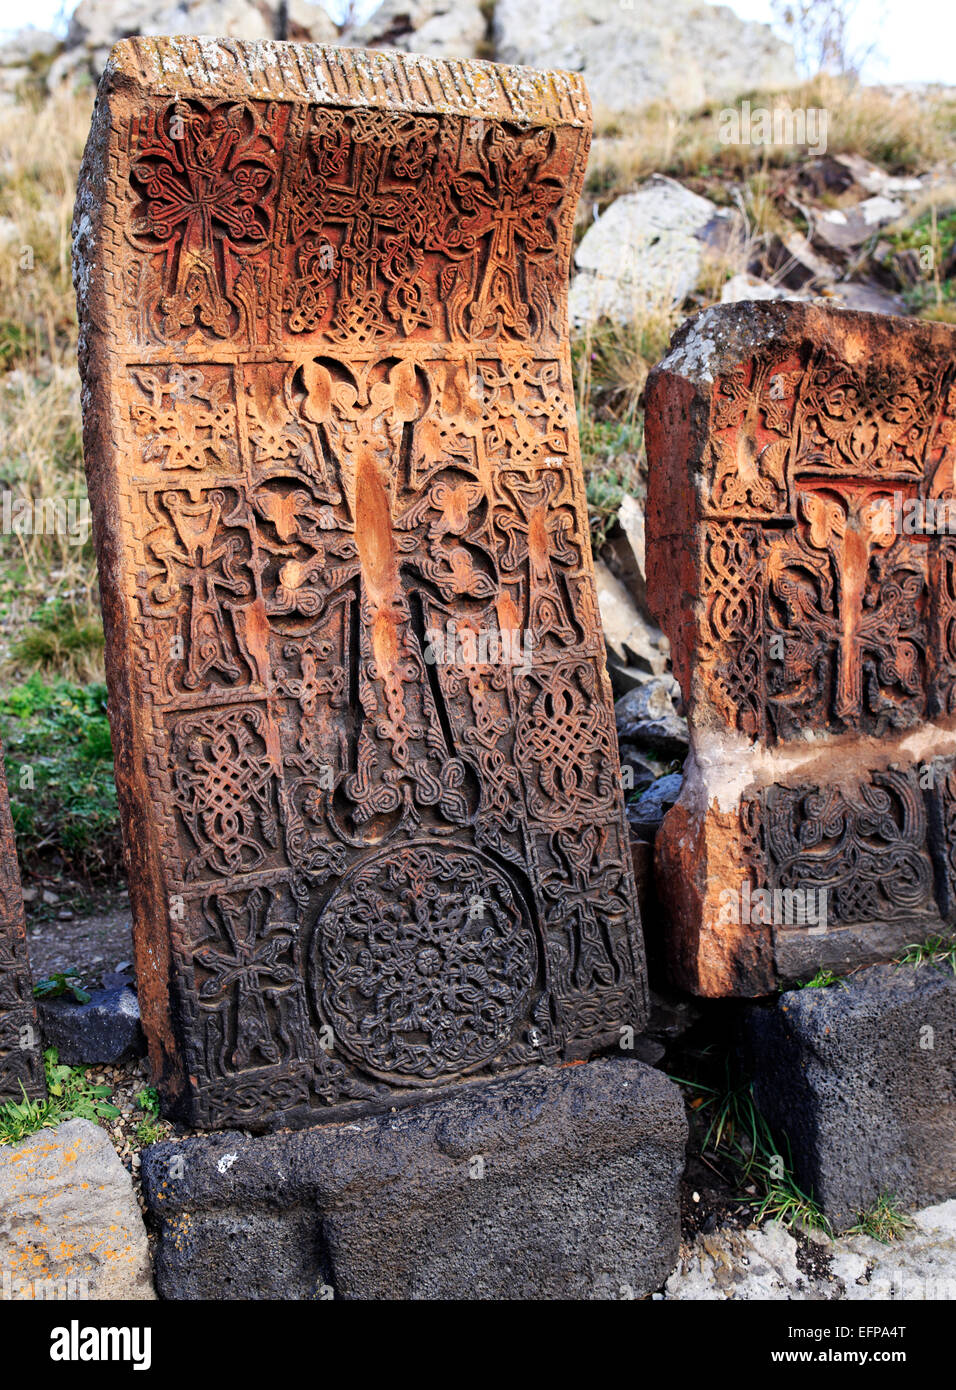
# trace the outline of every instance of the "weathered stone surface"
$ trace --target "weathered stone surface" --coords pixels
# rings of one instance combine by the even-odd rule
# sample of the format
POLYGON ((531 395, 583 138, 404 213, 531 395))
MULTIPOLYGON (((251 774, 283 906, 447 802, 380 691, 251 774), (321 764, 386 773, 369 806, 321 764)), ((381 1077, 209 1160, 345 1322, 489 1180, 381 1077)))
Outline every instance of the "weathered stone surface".
POLYGON ((11 1146, 0 1147, 0 1300, 62 1299, 147 1300, 155 1298, 145 1227, 129 1175, 104 1131, 85 1119, 72 1119, 52 1130, 44 1129, 11 1146))
POLYGON ((622 696, 615 704, 615 717, 618 734, 622 743, 629 742, 653 750, 660 756, 670 758, 683 758, 687 754, 689 739, 687 721, 678 714, 666 684, 661 680, 647 682, 622 696))
POLYGON ((31 25, 27 25, 0 41, 0 67, 14 67, 27 69, 33 60, 51 55, 60 47, 61 40, 54 34, 31 25))
POLYGON ((343 42, 359 47, 385 47, 448 58, 473 58, 479 56, 486 39, 486 22, 479 0, 384 0, 365 22, 344 32, 343 42))
POLYGON ((954 915, 953 872, 956 829, 956 539, 944 530, 910 535, 911 508, 953 498, 956 455, 956 335, 952 329, 791 303, 724 306, 702 313, 680 332, 647 387, 649 598, 666 633, 688 711, 691 745, 682 794, 657 839, 659 885, 671 918, 670 966, 675 982, 704 995, 759 995, 826 965, 837 970, 890 957, 909 942, 929 936, 954 915))
POLYGON ((93 992, 87 1004, 78 1004, 65 997, 41 1001, 37 1007, 40 1028, 45 1046, 57 1048, 59 1062, 69 1065, 115 1064, 143 1054, 145 1050, 136 993, 130 988, 121 986, 93 992))
POLYGON ((657 627, 641 615, 628 590, 600 560, 595 560, 594 570, 601 625, 607 647, 608 669, 613 692, 622 695, 637 685, 663 675, 667 667, 666 639, 657 627))
POLYGON ((650 307, 678 305, 694 287, 700 269, 704 246, 701 234, 718 213, 717 205, 666 176, 655 175, 634 193, 617 198, 596 222, 589 226, 575 253, 576 275, 572 285, 569 303, 572 322, 585 326, 603 318, 626 324, 650 307))
POLYGON ((214 35, 223 38, 259 41, 282 39, 321 43, 336 42, 338 27, 318 0, 158 0, 80 0, 72 14, 63 53, 54 61, 47 82, 53 88, 66 78, 101 78, 113 45, 130 36, 214 35))
POLYGON ((643 616, 649 618, 646 594, 646 554, 644 513, 642 504, 633 495, 625 494, 620 505, 615 525, 610 529, 601 550, 602 555, 611 571, 628 589, 643 616))
POLYGON ((115 49, 101 87, 77 202, 75 275, 80 311, 87 463, 104 609, 117 779, 129 858, 141 1016, 165 1102, 202 1126, 314 1123, 318 1107, 383 1107, 396 1093, 533 1062, 585 1055, 645 1018, 644 972, 576 434, 566 324, 566 286, 574 212, 588 145, 588 99, 579 79, 375 52, 203 41, 130 40, 115 49))
POLYGON ((907 1207, 956 1196, 956 978, 951 970, 925 966, 876 965, 857 972, 835 986, 788 991, 770 1005, 748 1008, 744 1021, 745 1041, 757 1104, 775 1132, 788 1136, 798 1183, 813 1194, 837 1228, 848 1225, 883 1193, 893 1194, 907 1207))
POLYGON ((0 1100, 22 1100, 24 1092, 33 1098, 45 1094, 42 1052, 32 992, 32 979, 29 966, 20 875, 3 761, 3 750, 0 746, 0 1100))
POLYGON ((746 91, 789 86, 797 82, 792 49, 773 34, 769 26, 740 20, 728 7, 675 0, 665 6, 650 0, 628 0, 619 4, 597 0, 496 0, 493 23, 497 57, 500 61, 575 70, 584 74, 596 105, 625 112, 655 101, 669 101, 679 106, 696 107, 710 101, 728 101, 746 91))
POLYGON ((665 1283, 665 1298, 686 1301, 717 1300, 908 1301, 951 1300, 956 1297, 956 1200, 914 1212, 911 1226, 889 1245, 858 1235, 832 1240, 818 1231, 803 1239, 805 1248, 812 1247, 812 1260, 802 1260, 797 1236, 776 1221, 756 1229, 732 1229, 700 1237, 682 1252, 680 1265, 665 1283))
POLYGON ((889 1246, 865 1236, 852 1236, 833 1244, 831 1266, 833 1277, 843 1282, 846 1300, 855 1301, 875 1299, 885 1301, 953 1301, 956 1297, 956 1201, 951 1200, 913 1212, 911 1227, 889 1246))
POLYGON ((568 1067, 532 1069, 512 1078, 474 1085, 438 1101, 380 1117, 251 1139, 237 1133, 156 1145, 143 1154, 146 1199, 158 1225, 157 1286, 165 1298, 317 1298, 368 1299, 595 1299, 640 1296, 660 1286, 677 1258, 678 1189, 687 1130, 681 1094, 665 1076, 636 1061, 621 1058, 568 1067))
POLYGON ((762 280, 750 273, 739 273, 730 277, 722 286, 720 299, 722 303, 735 303, 743 301, 772 300, 784 299, 795 297, 788 291, 762 280))

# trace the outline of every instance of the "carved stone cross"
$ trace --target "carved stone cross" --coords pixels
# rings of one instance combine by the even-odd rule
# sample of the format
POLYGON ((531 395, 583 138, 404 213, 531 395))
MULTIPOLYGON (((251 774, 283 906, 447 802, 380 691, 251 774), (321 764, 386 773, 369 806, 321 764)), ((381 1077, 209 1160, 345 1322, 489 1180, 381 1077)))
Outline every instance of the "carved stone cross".
POLYGON ((200 1126, 304 1123, 538 1060, 583 1056, 643 1027, 646 990, 575 428, 566 325, 566 292, 574 212, 588 149, 589 109, 577 78, 381 53, 218 41, 134 39, 117 46, 101 85, 76 208, 76 278, 82 327, 86 452, 99 554, 118 783, 129 857, 142 1016, 166 1104, 200 1126))
POLYGON ((748 305, 711 309, 683 330, 648 384, 648 592, 671 639, 675 665, 689 707, 694 769, 655 842, 661 886, 669 907, 668 954, 674 982, 705 995, 763 995, 786 983, 897 956, 908 944, 941 932, 956 913, 956 539, 944 528, 915 533, 899 520, 953 494, 953 442, 956 437, 956 332, 950 327, 794 304, 748 305), (758 918, 746 908, 759 891, 770 908, 758 918))

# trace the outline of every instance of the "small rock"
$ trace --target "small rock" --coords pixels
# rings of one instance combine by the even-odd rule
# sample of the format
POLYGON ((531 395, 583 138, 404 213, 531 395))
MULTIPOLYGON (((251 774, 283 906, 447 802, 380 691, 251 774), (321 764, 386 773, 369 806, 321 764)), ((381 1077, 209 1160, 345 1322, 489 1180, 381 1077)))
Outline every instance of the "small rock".
POLYGON ((669 759, 686 757, 689 745, 687 721, 677 713, 667 687, 663 681, 650 681, 629 691, 615 702, 615 715, 619 740, 652 750, 669 759))
POLYGON ((804 290, 809 293, 811 289, 821 292, 837 279, 838 271, 832 263, 816 252, 807 238, 794 229, 783 235, 768 251, 767 260, 779 279, 781 285, 793 290, 804 290))
POLYGON ((128 986, 95 991, 88 1003, 78 1004, 65 997, 38 1001, 38 1018, 45 1045, 57 1048, 60 1061, 68 1065, 112 1065, 143 1054, 145 1050, 137 996, 128 986))
POLYGON ((667 1043, 677 1041, 701 1016, 701 1008, 691 999, 673 994, 665 994, 652 990, 650 994, 651 1010, 646 1033, 667 1043))
POLYGON ((904 213, 904 206, 902 202, 881 196, 874 196, 850 207, 826 209, 816 213, 813 234, 814 240, 821 241, 828 247, 839 252, 849 252, 863 245, 881 226, 894 221, 904 213))
POLYGON ((384 47, 448 58, 476 58, 485 39, 486 23, 479 0, 384 0, 364 23, 347 31, 343 40, 348 46, 367 47, 384 47))
POLYGON ((37 1299, 152 1300, 155 1296, 145 1227, 130 1178, 103 1129, 85 1119, 72 1119, 51 1130, 45 1129, 0 1152, 0 1301, 37 1299))
POLYGON ((904 300, 899 296, 868 283, 848 281, 833 285, 832 294, 845 308, 883 314, 907 314, 909 310, 904 300))
POLYGON ((854 153, 845 153, 834 156, 834 162, 846 169, 856 184, 869 194, 889 196, 909 192, 919 192, 922 186, 919 178, 902 178, 889 175, 883 168, 854 153))
POLYGON ((622 772, 622 784, 626 794, 645 791, 664 771, 659 763, 650 761, 639 753, 633 745, 623 743, 619 749, 622 772))
POLYGON ((732 303, 744 301, 782 299, 793 298, 792 293, 771 284, 749 273, 741 273, 733 276, 722 286, 721 303, 732 303))
MULTIPOLYGON (((646 558, 644 510, 640 501, 628 493, 623 499, 615 523, 610 529, 599 553, 600 559, 627 590, 641 615, 655 632, 659 632, 649 611, 646 588, 646 558)), ((662 650, 670 649, 665 636, 662 632, 657 640, 662 650)))
POLYGON ((609 675, 617 694, 652 676, 662 676, 666 669, 667 657, 662 645, 664 636, 660 629, 642 617, 628 591, 600 559, 594 565, 598 600, 609 662, 609 675))
POLYGON ((638 801, 627 803, 626 810, 628 822, 633 830, 639 837, 650 840, 654 838, 666 813, 676 801, 680 793, 683 778, 680 773, 666 775, 653 784, 638 801))
POLYGON ((33 60, 51 55, 61 46, 61 39, 51 32, 30 25, 18 30, 0 43, 0 67, 18 67, 28 68, 33 60))

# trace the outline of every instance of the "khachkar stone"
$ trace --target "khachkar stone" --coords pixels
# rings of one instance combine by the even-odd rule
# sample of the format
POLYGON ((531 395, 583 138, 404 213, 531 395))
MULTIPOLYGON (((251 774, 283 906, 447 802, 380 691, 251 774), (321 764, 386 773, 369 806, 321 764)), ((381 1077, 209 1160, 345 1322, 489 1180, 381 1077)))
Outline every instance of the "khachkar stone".
POLYGON ((13 826, 3 765, 3 755, 0 747, 0 1103, 45 1095, 41 1044, 37 1026, 26 940, 24 910, 13 826))
POLYGON ((665 819, 657 841, 658 877, 670 914, 668 950, 674 980, 703 995, 757 995, 826 967, 838 970, 890 957, 952 919, 956 812, 951 756, 956 749, 956 336, 947 326, 791 304, 750 304, 709 310, 684 326, 647 388, 649 594, 674 650, 675 669, 689 707, 692 747, 680 800, 665 819))
POLYGON ((130 869, 141 1007, 154 1069, 168 1102, 198 1125, 297 1123, 528 1063, 584 1056, 645 1021, 645 979, 580 470, 566 328, 566 291, 574 214, 585 166, 591 121, 584 85, 572 76, 396 55, 279 44, 131 39, 115 48, 100 89, 77 202, 75 275, 80 310, 86 454, 99 558, 118 781, 130 869))

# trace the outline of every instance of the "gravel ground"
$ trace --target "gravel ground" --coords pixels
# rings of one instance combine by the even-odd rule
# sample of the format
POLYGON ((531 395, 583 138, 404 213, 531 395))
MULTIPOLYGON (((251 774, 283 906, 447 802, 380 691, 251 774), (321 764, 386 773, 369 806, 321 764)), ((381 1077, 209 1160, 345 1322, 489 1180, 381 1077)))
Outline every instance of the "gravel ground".
POLYGON ((128 899, 121 895, 97 904, 94 913, 82 915, 75 908, 43 902, 39 891, 35 900, 27 903, 28 948, 33 979, 38 980, 70 967, 76 967, 87 989, 100 987, 104 977, 123 965, 128 967, 126 973, 132 973, 132 929, 128 899))

